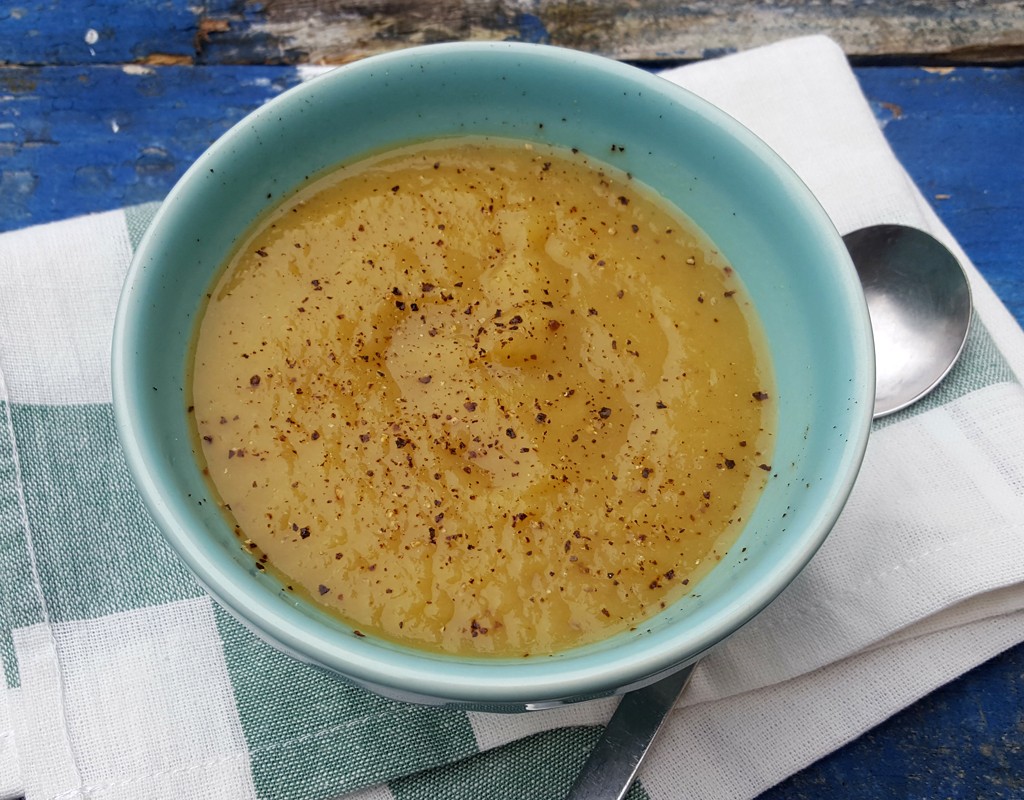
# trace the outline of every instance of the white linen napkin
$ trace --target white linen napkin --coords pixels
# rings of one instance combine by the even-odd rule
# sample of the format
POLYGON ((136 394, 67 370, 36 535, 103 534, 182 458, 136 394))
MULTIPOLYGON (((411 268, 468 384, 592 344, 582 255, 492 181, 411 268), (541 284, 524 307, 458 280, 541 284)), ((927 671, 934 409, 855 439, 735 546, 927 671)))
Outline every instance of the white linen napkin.
MULTIPOLYGON (((561 797, 616 702, 610 699, 524 715, 469 714, 403 706, 345 686, 274 652, 243 630, 201 591, 166 551, 126 482, 109 424, 109 336, 118 289, 149 208, 113 212, 0 236, 0 572, 7 580, 0 593, 0 799, 25 792, 28 800, 43 798, 331 798, 347 792, 361 800, 561 797)), ((769 609, 704 659, 639 777, 650 798, 750 798, 855 737, 911 702, 1024 638, 1024 334, 952 239, 891 152, 839 47, 824 37, 808 37, 664 73, 737 117, 789 161, 817 195, 841 232, 877 222, 903 222, 931 231, 964 260, 978 311, 962 362, 934 395, 911 409, 875 424, 860 478, 843 516, 814 561, 769 609)))

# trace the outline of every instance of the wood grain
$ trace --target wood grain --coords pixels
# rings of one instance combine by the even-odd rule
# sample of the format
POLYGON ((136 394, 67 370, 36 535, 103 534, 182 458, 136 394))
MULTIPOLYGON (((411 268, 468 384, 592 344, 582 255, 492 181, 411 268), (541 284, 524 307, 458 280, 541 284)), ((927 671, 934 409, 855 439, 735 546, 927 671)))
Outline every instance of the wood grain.
POLYGON ((837 40, 856 62, 1024 64, 1024 3, 1020 0, 830 0, 692 0, 684 4, 676 0, 266 0, 261 4, 248 0, 148 0, 144 2, 23 0, 0 10, 0 59, 9 64, 36 65, 117 63, 174 64, 336 64, 411 45, 445 41, 509 40, 548 43, 638 62, 693 61, 800 35, 823 33, 837 40))
POLYGON ((283 67, 104 66, 0 67, 0 231, 163 198, 193 160, 232 125, 267 100, 300 81, 293 68, 283 67))
POLYGON ((543 42, 635 61, 695 60, 800 35, 824 32, 836 39, 852 57, 882 58, 893 56, 979 62, 1024 59, 1024 2, 935 2, 928 0, 837 0, 827 3, 792 0, 753 3, 748 0, 699 0, 682 4, 676 0, 575 0, 527 2, 520 0, 450 0, 367 2, 344 0, 268 0, 263 17, 250 28, 233 29, 209 41, 218 46, 234 38, 243 53, 245 38, 258 32, 279 43, 280 51, 313 63, 337 63, 410 44, 455 40, 508 39, 543 42))

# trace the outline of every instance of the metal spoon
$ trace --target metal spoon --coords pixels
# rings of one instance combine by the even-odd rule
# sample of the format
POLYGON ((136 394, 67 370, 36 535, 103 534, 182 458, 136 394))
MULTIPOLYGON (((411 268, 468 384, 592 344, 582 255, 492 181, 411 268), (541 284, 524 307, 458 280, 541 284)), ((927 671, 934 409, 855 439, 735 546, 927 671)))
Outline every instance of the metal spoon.
POLYGON ((874 417, 881 417, 912 405, 934 389, 955 364, 965 344, 972 314, 971 293, 965 273, 957 260, 942 244, 923 231, 900 225, 879 225, 858 230, 843 236, 860 278, 867 302, 876 346, 876 394, 874 417))
MULTIPOLYGON (((876 398, 873 415, 876 419, 910 406, 934 389, 948 373, 964 348, 972 314, 971 294, 966 274, 956 258, 935 238, 921 230, 899 225, 879 225, 854 231, 843 237, 864 288, 876 347, 876 398)), ((567 800, 622 800, 630 788, 644 756, 689 681, 695 662, 623 697, 570 792, 567 800)))

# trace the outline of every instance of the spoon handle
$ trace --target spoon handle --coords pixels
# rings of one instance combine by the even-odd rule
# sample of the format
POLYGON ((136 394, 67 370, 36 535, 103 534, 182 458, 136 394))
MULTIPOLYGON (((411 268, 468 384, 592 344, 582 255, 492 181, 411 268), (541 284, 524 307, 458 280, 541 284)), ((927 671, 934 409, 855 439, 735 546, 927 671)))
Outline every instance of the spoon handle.
POLYGON ((687 685, 694 667, 694 663, 647 686, 625 694, 576 780, 566 800, 622 800, 630 789, 640 765, 652 742, 663 725, 669 713, 687 685))

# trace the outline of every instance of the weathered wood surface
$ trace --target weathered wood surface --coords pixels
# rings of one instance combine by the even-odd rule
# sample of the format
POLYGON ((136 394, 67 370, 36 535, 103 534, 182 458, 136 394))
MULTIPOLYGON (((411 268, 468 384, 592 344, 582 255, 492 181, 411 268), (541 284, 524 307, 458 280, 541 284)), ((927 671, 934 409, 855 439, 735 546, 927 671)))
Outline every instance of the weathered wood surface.
POLYGON ((1013 0, 659 0, 264 0, 152 0, 145 2, 114 0, 5 0, 0 10, 0 62, 32 65, 120 63, 173 64, 338 64, 388 50, 429 42, 471 40, 513 40, 550 43, 637 62, 694 60, 810 33, 825 33, 838 41, 855 61, 901 61, 905 63, 1024 63, 1024 2, 1013 0))

